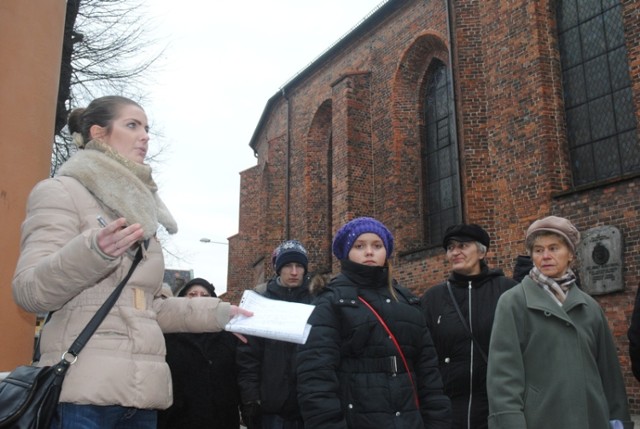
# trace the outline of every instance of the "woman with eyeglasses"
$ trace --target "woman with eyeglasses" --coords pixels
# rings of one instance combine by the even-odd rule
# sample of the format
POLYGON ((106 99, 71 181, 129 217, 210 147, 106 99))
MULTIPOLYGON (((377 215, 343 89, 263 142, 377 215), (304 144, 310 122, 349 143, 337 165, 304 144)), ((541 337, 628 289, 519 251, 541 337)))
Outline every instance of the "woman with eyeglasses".
MULTIPOLYGON (((214 333, 177 333, 165 334, 167 352, 166 359, 171 371, 173 390, 173 405, 167 409, 159 412, 158 419, 158 429, 188 428, 193 429, 236 429, 240 428, 239 409, 240 399, 235 358, 238 339, 228 331, 214 333)), ((194 278, 185 284, 176 295, 196 300, 217 298, 214 285, 202 278, 194 278)))
POLYGON ((451 400, 453 413, 453 429, 487 429, 488 403, 486 386, 487 356, 495 308, 501 294, 516 284, 514 280, 506 277, 501 269, 488 267, 486 259, 491 239, 485 229, 475 224, 459 224, 450 226, 445 232, 443 244, 451 271, 446 281, 428 289, 422 297, 421 301, 427 324, 432 336, 439 360, 439 368, 443 378, 444 390, 451 400))

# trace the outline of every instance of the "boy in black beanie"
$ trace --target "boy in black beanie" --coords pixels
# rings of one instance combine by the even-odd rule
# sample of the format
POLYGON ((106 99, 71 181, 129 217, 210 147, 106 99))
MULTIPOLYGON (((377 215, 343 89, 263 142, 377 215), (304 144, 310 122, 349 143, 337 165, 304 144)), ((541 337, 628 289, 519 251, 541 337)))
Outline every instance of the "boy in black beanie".
MULTIPOLYGON (((304 427, 298 405, 294 359, 297 345, 293 343, 247 336, 248 344, 239 344, 237 353, 238 379, 242 398, 241 413, 244 424, 249 429, 300 429, 304 427)), ((274 253, 275 257, 274 264, 277 276, 267 282, 265 291, 256 290, 267 298, 309 304, 312 298, 308 285, 308 262, 307 251, 298 240, 289 240, 280 244, 274 253)))

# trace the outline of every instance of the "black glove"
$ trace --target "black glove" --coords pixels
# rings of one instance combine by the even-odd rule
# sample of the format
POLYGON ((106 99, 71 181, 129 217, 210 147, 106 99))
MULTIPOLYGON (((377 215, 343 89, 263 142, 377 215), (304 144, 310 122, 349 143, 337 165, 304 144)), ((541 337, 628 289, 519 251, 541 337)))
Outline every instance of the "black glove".
POLYGON ((244 425, 249 429, 261 429, 261 422, 262 410, 261 406, 259 402, 249 402, 241 406, 241 415, 244 425))

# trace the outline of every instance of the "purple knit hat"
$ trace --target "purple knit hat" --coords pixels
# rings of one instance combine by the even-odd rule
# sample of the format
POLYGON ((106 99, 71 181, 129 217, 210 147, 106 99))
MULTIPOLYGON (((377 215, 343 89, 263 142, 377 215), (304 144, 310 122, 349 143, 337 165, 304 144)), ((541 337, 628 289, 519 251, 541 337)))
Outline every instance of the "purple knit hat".
POLYGON ((387 258, 389 258, 393 250, 393 236, 386 226, 374 218, 368 217, 360 217, 350 221, 340 228, 334 237, 332 248, 333 252, 337 259, 344 260, 348 258, 348 255, 354 243, 359 236, 365 233, 373 233, 379 236, 383 242, 385 248, 387 252, 387 258))

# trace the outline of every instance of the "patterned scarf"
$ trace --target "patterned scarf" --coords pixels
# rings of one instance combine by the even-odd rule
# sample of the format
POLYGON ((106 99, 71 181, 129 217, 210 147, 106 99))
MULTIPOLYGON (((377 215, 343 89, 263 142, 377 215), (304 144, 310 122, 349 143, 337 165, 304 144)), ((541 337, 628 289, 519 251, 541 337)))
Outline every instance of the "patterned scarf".
POLYGON ((549 293, 556 302, 561 306, 565 301, 568 291, 573 285, 575 283, 576 277, 573 271, 569 268, 563 276, 559 278, 551 278, 541 273, 535 265, 530 271, 529 275, 536 283, 539 286, 549 293))

